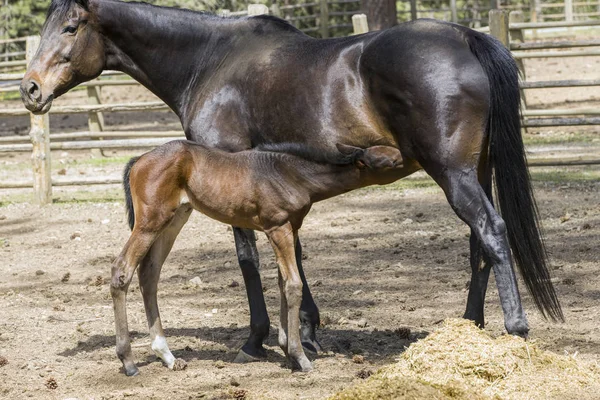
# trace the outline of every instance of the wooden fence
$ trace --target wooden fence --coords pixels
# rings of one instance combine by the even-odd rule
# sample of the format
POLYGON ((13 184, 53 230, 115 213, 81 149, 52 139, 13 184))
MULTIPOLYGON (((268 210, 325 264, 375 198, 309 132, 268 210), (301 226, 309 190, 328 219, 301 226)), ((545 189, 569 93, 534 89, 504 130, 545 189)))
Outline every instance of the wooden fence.
MULTIPOLYGON (((489 27, 481 30, 489 32, 501 40, 506 46, 510 48, 522 68, 524 60, 534 58, 575 57, 600 56, 600 39, 584 40, 550 41, 528 43, 524 41, 524 31, 529 30, 549 28, 582 27, 600 26, 600 21, 582 21, 539 23, 509 23, 509 11, 494 10, 491 14, 489 27), (578 50, 570 50, 574 48, 578 50)), ((600 110, 596 108, 566 109, 528 109, 524 102, 522 112, 525 127, 543 127, 566 126, 596 125, 600 124, 600 110)), ((525 80, 520 83, 522 90, 529 90, 551 88, 563 88, 600 86, 600 79, 573 79, 553 81, 527 81, 524 67, 522 73, 525 80)))
POLYGON ((0 53, 0 72, 9 72, 15 70, 23 69, 26 65, 25 56, 25 51, 21 50, 26 39, 24 38, 17 38, 13 39, 0 39, 0 46, 5 50, 0 53))
MULTIPOLYGON (((143 149, 156 146, 183 135, 182 131, 162 132, 110 132, 104 130, 102 112, 169 110, 163 102, 151 102, 120 104, 101 104, 98 89, 103 86, 114 85, 140 85, 130 78, 125 80, 106 79, 122 73, 109 71, 102 74, 100 78, 83 84, 88 90, 88 97, 92 104, 73 106, 54 106, 50 112, 66 114, 81 113, 88 115, 89 131, 73 133, 50 133, 48 116, 32 116, 22 107, 15 109, 0 109, 0 116, 30 115, 31 121, 30 137, 12 136, 0 138, 0 153, 11 152, 31 152, 34 166, 34 182, 0 182, 0 188, 15 188, 34 187, 35 198, 41 205, 51 202, 52 186, 106 184, 119 183, 118 178, 68 179, 53 179, 50 174, 50 150, 117 149, 143 149)), ((492 23, 491 32, 514 51, 515 56, 519 59, 532 57, 577 56, 598 54, 598 50, 579 50, 575 52, 549 52, 550 49, 581 48, 592 48, 600 45, 600 40, 530 43, 510 41, 510 32, 516 37, 523 37, 523 30, 541 28, 550 26, 582 26, 581 22, 545 24, 517 23, 509 24, 508 11, 495 11, 490 14, 492 23)), ((593 109, 569 110, 538 110, 524 109, 524 127, 560 126, 565 125, 600 125, 600 111, 593 109)), ((524 91, 541 88, 587 86, 598 85, 600 80, 563 80, 565 81, 522 82, 521 87, 524 91)), ((580 159, 572 159, 559 162, 550 160, 531 162, 530 166, 579 165, 598 164, 600 160, 580 159)), ((365 15, 354 15, 352 19, 355 34, 369 31, 365 15)), ((32 37, 27 40, 28 60, 36 50, 39 38, 32 37)), ((17 81, 22 78, 22 74, 0 74, 0 81, 17 81)), ((248 14, 257 14, 267 12, 266 6, 250 7, 248 14)), ((18 90, 17 86, 0 89, 6 91, 18 90)), ((600 26, 600 22, 590 24, 600 26)))

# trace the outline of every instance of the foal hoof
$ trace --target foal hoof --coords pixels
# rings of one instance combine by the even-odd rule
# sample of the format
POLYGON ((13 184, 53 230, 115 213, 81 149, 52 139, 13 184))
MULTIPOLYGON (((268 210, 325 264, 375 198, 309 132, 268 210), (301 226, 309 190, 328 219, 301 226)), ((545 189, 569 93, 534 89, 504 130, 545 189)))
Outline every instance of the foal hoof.
POLYGON ((171 369, 174 371, 182 371, 186 369, 187 367, 188 366, 186 361, 182 359, 178 358, 174 361, 172 368, 171 366, 170 370, 171 369))
POLYGON ((264 356, 256 357, 258 356, 253 356, 247 353, 242 349, 238 352, 238 353, 233 362, 236 363, 244 363, 257 362, 262 361, 266 359, 266 353, 264 356))

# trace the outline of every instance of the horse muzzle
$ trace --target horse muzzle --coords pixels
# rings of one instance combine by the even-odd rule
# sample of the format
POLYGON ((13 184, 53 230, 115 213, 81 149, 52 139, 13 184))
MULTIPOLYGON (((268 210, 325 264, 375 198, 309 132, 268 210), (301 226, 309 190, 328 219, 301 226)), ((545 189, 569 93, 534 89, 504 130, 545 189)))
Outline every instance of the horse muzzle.
POLYGON ((44 98, 41 84, 36 80, 32 78, 28 79, 23 79, 20 86, 20 94, 25 107, 34 114, 38 115, 47 113, 50 110, 54 96, 52 93, 44 98))

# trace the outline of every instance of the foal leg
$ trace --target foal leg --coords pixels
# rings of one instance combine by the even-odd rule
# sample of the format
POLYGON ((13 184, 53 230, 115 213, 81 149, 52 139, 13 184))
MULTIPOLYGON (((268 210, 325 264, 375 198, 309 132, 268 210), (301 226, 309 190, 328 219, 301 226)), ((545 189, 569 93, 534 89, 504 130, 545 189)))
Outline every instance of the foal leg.
POLYGON ((297 238, 295 250, 296 262, 302 283, 302 302, 300 308, 300 333, 303 347, 307 351, 318 354, 318 353, 322 352, 322 348, 316 337, 316 330, 320 323, 320 319, 319 310, 314 301, 302 267, 302 247, 299 238, 297 238))
POLYGON ((139 282, 142 295, 152 343, 151 347, 154 352, 165 364, 170 370, 175 366, 176 360, 172 354, 167 344, 161 321, 157 300, 157 287, 162 266, 171 250, 175 240, 180 231, 191 215, 192 209, 190 206, 182 206, 175 214, 172 221, 169 225, 160 235, 153 244, 149 251, 140 264, 138 271, 139 282))
POLYGON ((263 346, 263 342, 269 335, 270 322, 267 311, 263 293, 263 289, 261 279, 259 272, 259 256, 256 247, 256 240, 254 231, 234 227, 233 229, 238 260, 243 275, 248 299, 251 317, 250 325, 251 331, 250 336, 237 355, 234 362, 242 363, 261 360, 266 358, 266 352, 263 346))
POLYGON ((126 311, 126 299, 127 291, 135 270, 141 260, 146 254, 156 237, 156 233, 143 232, 135 228, 121 255, 116 260, 112 268, 111 293, 113 300, 115 318, 116 336, 116 352, 118 357, 122 362, 127 376, 133 376, 139 373, 138 369, 135 365, 131 350, 126 311))
MULTIPOLYGON (((528 323, 521 302, 511 256, 511 252, 506 234, 506 227, 504 222, 492 205, 477 179, 477 174, 474 170, 448 170, 441 179, 440 183, 445 192, 450 204, 458 216, 469 225, 477 237, 494 271, 500 299, 504 314, 505 324, 508 333, 526 337, 528 333, 528 323)), ((481 283, 477 283, 479 291, 482 287, 481 283)))
POLYGON ((275 252, 280 274, 280 289, 282 293, 279 342, 292 364, 292 370, 297 370, 305 372, 311 370, 312 366, 304 352, 300 338, 299 329, 299 311, 302 298, 302 281, 296 264, 295 249, 296 235, 289 223, 271 230, 267 234, 275 252))

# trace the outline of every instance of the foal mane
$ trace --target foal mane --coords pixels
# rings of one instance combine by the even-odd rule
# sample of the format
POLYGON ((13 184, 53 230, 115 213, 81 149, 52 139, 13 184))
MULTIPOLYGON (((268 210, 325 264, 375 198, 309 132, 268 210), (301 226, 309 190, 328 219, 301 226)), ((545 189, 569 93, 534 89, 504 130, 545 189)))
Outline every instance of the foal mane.
POLYGON ((336 150, 329 150, 312 147, 309 145, 298 143, 278 143, 274 144, 263 144, 254 148, 255 151, 264 152, 279 153, 285 155, 290 155, 304 159, 304 160, 320 164, 343 165, 353 164, 358 156, 362 153, 360 149, 358 149, 353 153, 346 155, 336 150))

